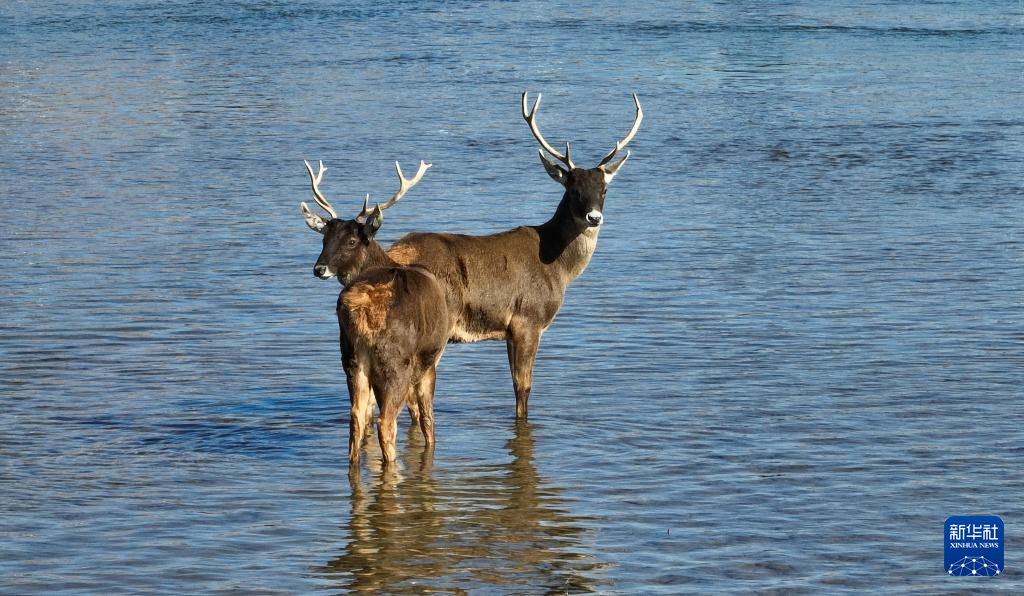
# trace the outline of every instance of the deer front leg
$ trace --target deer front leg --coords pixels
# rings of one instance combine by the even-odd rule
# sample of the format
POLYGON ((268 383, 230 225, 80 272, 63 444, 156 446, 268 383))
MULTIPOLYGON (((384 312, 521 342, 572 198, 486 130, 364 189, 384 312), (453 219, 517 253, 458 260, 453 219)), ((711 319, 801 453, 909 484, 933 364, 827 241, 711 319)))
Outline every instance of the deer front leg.
POLYGON ((520 419, 527 419, 528 402, 532 384, 532 371, 540 340, 541 333, 539 328, 526 325, 511 327, 507 343, 507 349, 516 399, 516 417, 520 419))
POLYGON ((416 384, 415 391, 420 415, 419 424, 426 447, 432 447, 435 441, 433 403, 436 379, 436 366, 430 366, 424 372, 416 384))
POLYGON ((406 399, 406 403, 411 421, 411 426, 421 426, 421 416, 417 396, 415 395, 416 387, 410 387, 409 394, 406 399))
POLYGON ((375 396, 372 389, 372 384, 369 393, 369 401, 370 405, 368 407, 365 418, 367 427, 365 431, 366 434, 372 434, 374 430, 373 404, 375 403, 375 396))

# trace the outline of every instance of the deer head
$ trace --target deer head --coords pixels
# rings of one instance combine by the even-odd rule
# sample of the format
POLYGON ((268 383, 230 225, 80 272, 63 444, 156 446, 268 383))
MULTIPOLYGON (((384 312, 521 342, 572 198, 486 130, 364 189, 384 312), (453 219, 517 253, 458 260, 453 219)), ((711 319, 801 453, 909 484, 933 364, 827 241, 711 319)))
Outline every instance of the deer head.
POLYGON ((299 204, 306 223, 311 229, 323 235, 323 247, 313 270, 315 276, 321 279, 329 279, 336 276, 341 284, 345 285, 366 268, 370 257, 383 252, 373 239, 383 222, 382 211, 392 206, 420 181, 426 171, 432 165, 421 161, 416 175, 410 180, 403 176, 399 163, 395 163, 400 182, 400 188, 389 200, 369 209, 369 194, 365 196, 362 211, 352 220, 340 220, 333 208, 318 188, 326 169, 320 160, 318 173, 314 174, 309 162, 304 162, 310 177, 314 199, 321 208, 329 214, 327 220, 311 211, 305 202, 299 204))
POLYGON ((563 201, 572 217, 583 227, 599 227, 603 220, 603 206, 608 186, 620 168, 630 155, 629 151, 617 161, 611 161, 634 137, 643 119, 643 113, 637 95, 633 94, 636 111, 635 122, 626 137, 616 143, 612 150, 606 155, 596 167, 588 169, 578 167, 570 160, 570 150, 567 142, 564 155, 555 149, 542 137, 536 122, 536 116, 542 94, 538 94, 532 108, 527 112, 527 101, 528 93, 524 91, 522 95, 522 115, 530 127, 532 133, 543 149, 538 151, 547 173, 565 188, 563 201), (566 166, 562 167, 547 156, 546 152, 566 166))

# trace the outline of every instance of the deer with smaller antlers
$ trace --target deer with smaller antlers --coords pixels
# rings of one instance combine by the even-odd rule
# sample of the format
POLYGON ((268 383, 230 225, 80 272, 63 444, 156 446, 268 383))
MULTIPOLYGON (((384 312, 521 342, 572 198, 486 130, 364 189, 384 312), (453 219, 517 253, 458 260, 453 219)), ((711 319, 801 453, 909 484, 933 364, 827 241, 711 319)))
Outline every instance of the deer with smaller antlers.
POLYGON ((396 461, 396 420, 407 398, 416 402, 410 405, 428 447, 434 444, 433 399, 437 365, 451 334, 450 310, 446 290, 430 272, 420 267, 400 265, 390 258, 374 238, 383 221, 382 211, 394 205, 420 180, 430 165, 421 161, 418 172, 411 180, 404 177, 397 161, 396 167, 400 181, 399 191, 389 200, 370 209, 367 194, 360 213, 352 220, 341 220, 319 189, 325 169, 321 160, 316 175, 306 161, 315 201, 330 217, 326 220, 310 210, 305 202, 300 205, 307 226, 323 235, 323 248, 314 268, 315 275, 322 279, 337 277, 344 287, 337 301, 341 356, 351 401, 349 448, 349 464, 358 464, 363 434, 371 420, 374 397, 379 410, 378 438, 385 463, 396 461))

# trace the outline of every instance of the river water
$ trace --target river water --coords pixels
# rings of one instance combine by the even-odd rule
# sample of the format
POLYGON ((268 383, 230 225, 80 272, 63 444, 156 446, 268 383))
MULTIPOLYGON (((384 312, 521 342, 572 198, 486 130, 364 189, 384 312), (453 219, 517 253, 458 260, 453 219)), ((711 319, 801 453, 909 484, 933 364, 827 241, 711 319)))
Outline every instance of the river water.
POLYGON ((190 593, 423 592, 475 593, 940 592, 980 587, 942 572, 943 521, 950 515, 998 514, 1007 526, 1006 573, 984 585, 1020 593, 1024 518, 1024 237, 1024 40, 1020 2, 728 2, 658 3, 221 1, 13 1, 0 5, 0 328, 0 591, 11 593, 190 593), (518 108, 523 89, 545 93, 538 122, 552 144, 571 141, 576 162, 593 166, 633 122, 632 91, 638 92, 647 116, 609 193, 598 251, 541 344, 528 423, 516 423, 505 349, 499 342, 450 346, 438 374, 438 447, 431 456, 402 417, 398 470, 382 471, 373 443, 358 475, 346 473, 347 397, 338 360, 334 304, 339 286, 311 276, 320 238, 304 227, 296 204, 310 198, 302 159, 323 159, 329 168, 322 187, 342 215, 357 212, 364 192, 381 199, 396 190, 392 161, 435 163, 420 185, 387 214, 379 239, 389 242, 414 229, 487 233, 548 218, 562 190, 546 177, 518 108))

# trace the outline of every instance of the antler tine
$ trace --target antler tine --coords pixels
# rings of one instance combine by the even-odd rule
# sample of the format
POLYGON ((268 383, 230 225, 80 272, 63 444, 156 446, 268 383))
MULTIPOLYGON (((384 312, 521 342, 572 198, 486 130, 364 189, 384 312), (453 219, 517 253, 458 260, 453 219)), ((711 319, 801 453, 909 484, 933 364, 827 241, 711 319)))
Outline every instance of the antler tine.
POLYGON ((615 143, 615 147, 603 158, 598 167, 604 166, 620 151, 630 142, 637 132, 642 121, 643 117, 643 112, 636 93, 633 93, 633 97, 636 108, 636 115, 634 123, 631 129, 624 139, 615 143))
POLYGON ((324 173, 326 169, 322 161, 319 161, 319 171, 315 176, 309 162, 304 160, 305 166, 309 174, 311 182, 312 190, 315 200, 319 206, 325 210, 331 217, 336 219, 337 215, 333 208, 320 191, 318 185, 321 181, 324 173))
POLYGON ((417 173, 411 180, 404 178, 399 162, 395 162, 397 173, 400 180, 400 188, 393 197, 383 204, 378 206, 382 210, 389 208, 397 202, 414 186, 421 180, 427 169, 433 166, 421 160, 417 173))
POLYGON ((367 193, 364 198, 363 206, 359 214, 355 217, 355 221, 359 222, 363 222, 367 216, 371 214, 374 210, 369 208, 369 193, 367 193))
POLYGON ((537 97, 531 110, 527 113, 528 91, 524 91, 522 95, 522 114, 529 126, 533 135, 543 148, 547 152, 561 161, 571 169, 576 167, 569 157, 569 147, 567 142, 565 155, 560 153, 556 150, 545 140, 540 132, 535 120, 537 111, 540 103, 542 94, 538 93, 537 97))

